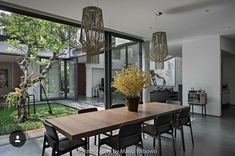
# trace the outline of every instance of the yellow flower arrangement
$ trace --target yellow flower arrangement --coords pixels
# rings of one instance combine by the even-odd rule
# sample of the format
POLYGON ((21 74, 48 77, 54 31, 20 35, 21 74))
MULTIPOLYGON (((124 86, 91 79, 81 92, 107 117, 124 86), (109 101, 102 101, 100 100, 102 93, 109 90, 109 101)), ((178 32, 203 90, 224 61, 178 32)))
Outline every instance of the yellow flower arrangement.
POLYGON ((113 81, 112 86, 116 88, 119 91, 123 93, 127 96, 137 97, 143 88, 147 87, 150 83, 150 77, 149 73, 139 70, 136 66, 130 65, 129 65, 127 69, 123 70, 125 71, 121 73, 117 73, 117 74, 114 78, 114 83, 113 81))

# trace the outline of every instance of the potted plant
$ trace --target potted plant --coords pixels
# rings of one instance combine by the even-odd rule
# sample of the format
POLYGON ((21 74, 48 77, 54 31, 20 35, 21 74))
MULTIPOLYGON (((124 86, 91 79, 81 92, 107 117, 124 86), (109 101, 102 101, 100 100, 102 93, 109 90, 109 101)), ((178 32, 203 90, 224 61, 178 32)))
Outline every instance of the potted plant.
POLYGON ((144 88, 148 86, 150 82, 150 77, 149 73, 144 72, 136 67, 137 66, 129 65, 123 72, 119 73, 114 77, 114 81, 112 84, 112 86, 116 88, 117 90, 121 92, 127 96, 127 102, 128 110, 130 111, 137 112, 140 99, 140 97, 139 97, 142 90, 144 88))

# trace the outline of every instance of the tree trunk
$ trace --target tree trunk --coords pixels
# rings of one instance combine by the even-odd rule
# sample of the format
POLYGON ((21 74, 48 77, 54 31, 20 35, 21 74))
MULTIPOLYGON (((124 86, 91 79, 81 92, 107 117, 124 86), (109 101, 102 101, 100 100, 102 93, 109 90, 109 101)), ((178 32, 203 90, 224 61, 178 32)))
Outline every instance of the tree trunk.
POLYGON ((19 109, 19 113, 17 121, 18 123, 22 123, 26 121, 27 119, 26 103, 26 97, 25 99, 22 95, 19 99, 18 103, 19 109))

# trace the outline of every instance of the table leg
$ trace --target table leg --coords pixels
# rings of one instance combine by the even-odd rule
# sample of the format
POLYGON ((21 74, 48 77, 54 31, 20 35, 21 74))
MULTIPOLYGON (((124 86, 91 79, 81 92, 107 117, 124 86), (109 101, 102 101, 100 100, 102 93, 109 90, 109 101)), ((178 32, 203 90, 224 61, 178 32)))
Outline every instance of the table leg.
POLYGON ((89 156, 90 144, 89 137, 86 137, 85 139, 87 143, 87 148, 85 152, 85 156, 89 156))
POLYGON ((194 114, 194 105, 192 103, 192 117, 194 114))
POLYGON ((205 107, 205 117, 207 115, 206 108, 206 104, 205 107))
POLYGON ((201 113, 203 118, 204 113, 203 109, 204 105, 200 106, 202 107, 201 113))

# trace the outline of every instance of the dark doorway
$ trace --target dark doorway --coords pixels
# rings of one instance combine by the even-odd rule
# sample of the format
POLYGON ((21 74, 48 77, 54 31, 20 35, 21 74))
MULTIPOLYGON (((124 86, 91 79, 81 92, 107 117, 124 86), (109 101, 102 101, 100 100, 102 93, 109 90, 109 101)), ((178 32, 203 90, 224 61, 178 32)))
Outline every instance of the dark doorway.
POLYGON ((86 64, 82 63, 78 63, 78 80, 77 78, 78 86, 78 95, 81 96, 86 96, 86 64))

